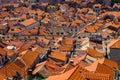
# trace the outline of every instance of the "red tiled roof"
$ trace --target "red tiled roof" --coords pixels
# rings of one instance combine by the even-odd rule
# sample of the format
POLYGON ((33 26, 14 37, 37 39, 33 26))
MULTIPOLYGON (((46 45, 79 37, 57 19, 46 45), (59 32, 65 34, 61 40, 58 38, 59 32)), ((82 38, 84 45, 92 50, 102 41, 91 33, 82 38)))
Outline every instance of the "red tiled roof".
POLYGON ((82 60, 84 60, 86 56, 86 54, 81 55, 83 56, 79 56, 75 57, 69 59, 74 61, 73 65, 74 64, 75 65, 79 64, 82 60))
POLYGON ((107 45, 111 48, 118 48, 119 50, 120 46, 120 38, 119 38, 115 40, 110 41, 112 42, 107 45))
POLYGON ((0 48, 0 55, 5 55, 7 53, 4 49, 0 48))
POLYGON ((87 49, 88 56, 89 55, 95 58, 102 57, 104 56, 104 52, 98 52, 98 51, 93 49, 89 47, 87 49))
POLYGON ((94 80, 110 80, 110 75, 109 74, 97 73, 87 72, 82 73, 84 74, 87 79, 94 80))
POLYGON ((59 48, 59 50, 64 51, 70 51, 72 48, 72 46, 66 45, 61 45, 59 48))
POLYGON ((46 79, 49 80, 58 80, 56 79, 65 80, 87 80, 81 75, 83 74, 80 74, 81 71, 86 72, 88 71, 83 68, 78 66, 77 66, 72 69, 60 75, 51 76, 46 79))
POLYGON ((21 57, 21 60, 22 58, 28 68, 30 68, 35 61, 39 55, 39 53, 31 51, 28 51, 26 54, 21 57))
POLYGON ((0 72, 0 80, 4 80, 6 77, 6 75, 5 74, 1 74, 0 72))
POLYGON ((28 19, 20 23, 21 24, 25 26, 28 26, 34 23, 36 23, 36 20, 35 20, 31 18, 32 19, 28 19))
POLYGON ((104 58, 97 60, 98 62, 107 66, 113 69, 118 69, 118 64, 115 62, 111 60, 104 58))
POLYGON ((9 63, 3 67, 1 68, 0 69, 0 73, 2 74, 7 76, 5 77, 13 77, 13 75, 16 71, 20 73, 18 74, 22 75, 20 76, 23 77, 26 75, 26 71, 22 68, 19 67, 19 65, 17 65, 13 62, 9 63))
POLYGON ((53 75, 60 74, 60 72, 65 68, 60 67, 56 64, 57 63, 53 61, 49 59, 49 60, 43 62, 36 65, 36 67, 32 73, 33 74, 39 73, 40 72, 41 74, 41 70, 43 70, 45 68, 49 74, 49 75, 53 75), (44 68, 43 69, 43 67, 44 67, 44 68))
POLYGON ((57 59, 62 61, 66 61, 66 54, 63 54, 57 51, 52 51, 50 55, 49 56, 50 58, 57 59))
POLYGON ((47 61, 44 61, 44 62, 37 64, 35 69, 33 70, 32 74, 34 75, 39 72, 40 69, 44 66, 45 66, 45 65, 47 61))
POLYGON ((27 50, 30 46, 34 44, 34 42, 24 42, 26 43, 22 44, 18 50, 18 52, 21 52, 27 50))
POLYGON ((108 67, 101 64, 98 64, 98 65, 95 72, 98 73, 109 74, 110 76, 110 80, 113 80, 114 76, 114 71, 112 70, 108 67))
POLYGON ((108 80, 113 80, 114 72, 115 71, 108 66, 101 64, 97 61, 94 62, 94 63, 89 66, 88 66, 84 68, 91 72, 100 73, 105 74, 109 74, 110 76, 109 75, 110 79, 108 80))
POLYGON ((62 44, 68 45, 72 45, 73 43, 73 38, 64 37, 62 41, 62 44))

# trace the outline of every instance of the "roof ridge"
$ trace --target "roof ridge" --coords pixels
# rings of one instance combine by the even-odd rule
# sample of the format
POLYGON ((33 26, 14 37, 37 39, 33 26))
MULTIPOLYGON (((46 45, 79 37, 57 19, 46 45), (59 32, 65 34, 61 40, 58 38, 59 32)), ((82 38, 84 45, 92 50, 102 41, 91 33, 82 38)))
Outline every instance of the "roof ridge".
POLYGON ((76 68, 73 72, 69 77, 68 80, 69 80, 69 79, 79 67, 80 66, 76 66, 76 68))

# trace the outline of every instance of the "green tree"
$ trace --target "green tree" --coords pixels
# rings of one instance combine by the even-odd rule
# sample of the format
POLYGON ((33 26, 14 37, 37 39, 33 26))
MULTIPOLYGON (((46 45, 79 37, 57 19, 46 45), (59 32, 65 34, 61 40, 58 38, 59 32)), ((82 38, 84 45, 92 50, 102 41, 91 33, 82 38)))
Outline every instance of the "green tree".
POLYGON ((48 77, 43 77, 41 74, 37 73, 36 72, 35 78, 36 76, 37 80, 44 80, 48 77))
POLYGON ((114 3, 120 3, 120 0, 114 0, 114 3))

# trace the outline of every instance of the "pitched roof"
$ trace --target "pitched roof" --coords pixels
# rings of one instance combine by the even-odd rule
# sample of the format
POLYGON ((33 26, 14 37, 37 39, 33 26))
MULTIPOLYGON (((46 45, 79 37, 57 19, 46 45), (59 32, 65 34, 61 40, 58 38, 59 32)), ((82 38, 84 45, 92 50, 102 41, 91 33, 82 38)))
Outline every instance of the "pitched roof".
POLYGON ((119 38, 115 40, 112 40, 108 45, 108 47, 113 48, 120 49, 120 38, 119 38))
POLYGON ((50 76, 46 79, 48 80, 55 80, 59 79, 62 80, 66 80, 71 76, 74 71, 75 71, 76 67, 68 71, 63 74, 60 75, 50 76))
POLYGON ((40 53, 39 56, 43 56, 44 54, 47 50, 47 48, 43 48, 39 46, 35 47, 34 49, 31 49, 35 52, 40 53))
POLYGON ((5 55, 7 53, 4 49, 0 48, 0 55, 5 55))
POLYGON ((112 15, 116 17, 119 17, 120 16, 120 12, 118 11, 119 12, 113 11, 110 11, 103 13, 102 16, 108 15, 112 15))
POLYGON ((66 45, 61 45, 59 48, 59 50, 63 51, 61 50, 66 51, 70 51, 72 48, 72 46, 66 45))
POLYGON ((100 4, 94 4, 93 7, 97 7, 101 8, 102 5, 100 4))
POLYGON ((4 80, 6 78, 5 74, 1 74, 0 72, 0 80, 4 80))
POLYGON ((2 74, 7 76, 5 77, 13 77, 13 75, 16 71, 20 73, 21 77, 24 77, 26 75, 26 71, 22 68, 19 67, 19 65, 17 65, 13 62, 11 62, 9 63, 3 67, 1 68, 0 69, 0 73, 2 74))
POLYGON ((61 67, 64 68, 62 72, 61 70, 61 73, 64 73, 75 67, 72 63, 68 62, 70 63, 68 63, 61 67))
POLYGON ((98 64, 98 65, 95 72, 98 73, 102 73, 111 75, 110 76, 110 80, 113 80, 114 76, 114 71, 110 69, 110 68, 99 63, 98 64))
POLYGON ((111 75, 109 76, 110 78, 110 80, 113 80, 114 72, 114 70, 107 66, 102 64, 97 61, 94 62, 94 63, 89 66, 88 66, 84 68, 91 72, 100 73, 107 74, 111 75))
POLYGON ((116 23, 109 25, 118 29, 119 27, 120 29, 120 24, 114 24, 116 23))
POLYGON ((57 63, 53 61, 49 59, 50 60, 43 61, 45 62, 39 63, 37 64, 36 67, 32 73, 32 74, 36 74, 38 72, 42 73, 41 72, 41 71, 43 68, 43 67, 48 71, 49 75, 53 75, 60 74, 60 72, 65 68, 60 67, 56 64, 57 63))
POLYGON ((79 75, 80 71, 84 70, 80 67, 77 66, 72 69, 60 75, 50 76, 46 79, 49 80, 58 80, 56 79, 65 80, 86 80, 80 73, 79 75))
POLYGON ((102 57, 104 56, 104 52, 98 52, 98 51, 93 49, 89 47, 87 49, 88 56, 89 55, 95 58, 102 57))
POLYGON ((34 42, 24 42, 26 43, 22 44, 18 50, 18 52, 21 52, 26 50, 30 47, 32 47, 30 46, 34 44, 34 42))
POLYGON ((12 34, 13 33, 19 33, 25 30, 25 28, 21 28, 15 27, 14 28, 12 27, 9 31, 8 33, 12 34))
POLYGON ((44 62, 37 64, 35 68, 32 73, 34 75, 39 72, 40 69, 44 66, 45 66, 45 65, 47 61, 44 61, 44 62))
POLYGON ((50 55, 48 56, 51 58, 57 59, 62 61, 66 61, 66 54, 63 54, 57 51, 52 51, 50 55))
POLYGON ((107 66, 113 69, 118 69, 118 64, 115 62, 106 58, 102 58, 102 59, 97 60, 98 62, 107 66))
POLYGON ((36 23, 36 20, 35 20, 31 18, 32 19, 28 19, 20 23, 21 24, 25 26, 28 26, 32 24, 36 23))
POLYGON ((9 48, 5 48, 3 49, 7 52, 7 56, 10 57, 16 52, 13 50, 7 49, 9 48))
POLYGON ((73 60, 75 62, 72 64, 76 65, 80 63, 81 61, 85 59, 86 55, 87 54, 84 54, 80 56, 76 56, 69 59, 69 60, 73 60))
POLYGON ((92 24, 85 27, 85 30, 88 32, 93 33, 97 31, 99 29, 100 25, 101 24, 95 23, 97 24, 92 24))
POLYGON ((96 80, 110 80, 110 75, 109 74, 97 73, 85 72, 83 73, 87 79, 96 80))
POLYGON ((68 45, 72 45, 73 43, 73 38, 63 37, 62 44, 68 45))
POLYGON ((22 56, 21 59, 23 59, 23 60, 29 69, 35 61, 39 55, 39 53, 31 51, 27 51, 27 53, 22 56))

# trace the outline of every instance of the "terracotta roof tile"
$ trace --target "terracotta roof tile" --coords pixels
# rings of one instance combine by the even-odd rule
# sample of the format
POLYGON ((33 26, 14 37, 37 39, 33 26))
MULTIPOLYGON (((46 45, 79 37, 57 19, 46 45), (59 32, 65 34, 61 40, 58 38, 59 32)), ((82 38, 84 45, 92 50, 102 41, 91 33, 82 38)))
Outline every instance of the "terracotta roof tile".
POLYGON ((112 15, 116 17, 119 17, 120 16, 120 12, 113 11, 110 11, 106 12, 100 15, 104 16, 107 15, 112 15))
POLYGON ((38 72, 39 73, 40 72, 42 74, 40 71, 44 68, 43 67, 48 71, 49 75, 53 75, 60 74, 60 72, 65 68, 60 67, 56 64, 57 63, 53 61, 49 59, 49 60, 43 62, 36 65, 36 67, 33 72, 33 74, 36 74, 38 72))
POLYGON ((118 69, 118 64, 115 62, 111 60, 104 58, 97 60, 99 63, 106 65, 111 68, 114 69, 118 69))
POLYGON ((66 54, 63 54, 57 51, 52 51, 50 55, 49 56, 50 58, 57 59, 62 61, 66 61, 66 54))
POLYGON ((110 79, 108 80, 113 80, 114 70, 112 69, 108 66, 101 64, 97 61, 94 62, 94 63, 89 66, 85 67, 85 69, 89 70, 87 71, 98 73, 109 74, 110 76, 109 75, 110 79))
POLYGON ((60 75, 51 76, 46 79, 49 80, 58 80, 56 79, 65 80, 86 80, 82 74, 80 74, 81 70, 82 72, 86 72, 88 71, 84 69, 84 68, 78 66, 74 67, 73 69, 71 69, 68 71, 60 75))
POLYGON ((15 52, 15 51, 5 48, 4 49, 6 52, 8 57, 11 57, 15 52))
POLYGON ((21 52, 26 50, 34 44, 34 42, 26 42, 22 44, 17 51, 20 53, 21 52))
POLYGON ((66 45, 61 45, 59 48, 60 51, 70 51, 72 48, 72 46, 66 45))
POLYGON ((32 49, 34 52, 41 53, 39 55, 40 57, 44 55, 46 53, 47 49, 48 48, 43 48, 39 46, 35 47, 34 50, 32 49))
POLYGON ((104 56, 104 52, 98 52, 98 51, 93 49, 89 47, 87 49, 88 56, 89 55, 95 58, 103 57, 104 56))
POLYGON ((6 78, 5 74, 1 74, 0 72, 0 80, 4 80, 6 78))
POLYGON ((20 23, 21 24, 25 26, 28 26, 34 23, 36 23, 36 20, 35 20, 31 18, 32 19, 28 19, 20 23))
POLYGON ((38 58, 39 54, 39 53, 31 51, 28 51, 28 52, 20 58, 24 61, 28 68, 30 68, 37 58, 38 58), (32 57, 32 58, 31 59, 31 57, 32 57))
POLYGON ((95 72, 98 73, 102 73, 111 75, 110 76, 110 80, 113 80, 114 72, 113 70, 112 70, 108 67, 101 64, 98 64, 98 66, 95 72))
POLYGON ((96 73, 87 72, 83 73, 87 79, 96 80, 110 80, 110 75, 109 74, 97 73, 96 73))
POLYGON ((72 45, 74 40, 73 38, 65 37, 63 37, 63 41, 62 39, 63 44, 70 45, 72 45))
POLYGON ((108 47, 113 48, 120 48, 120 38, 119 38, 115 40, 112 40, 108 45, 108 47))
POLYGON ((44 61, 44 62, 37 64, 35 69, 33 70, 32 74, 34 75, 39 72, 40 69, 45 66, 45 65, 47 61, 44 61))
POLYGON ((68 62, 70 63, 68 63, 61 67, 64 68, 63 71, 59 72, 62 73, 64 73, 75 67, 72 63, 68 62))
POLYGON ((83 56, 76 56, 69 59, 69 60, 73 60, 74 64, 73 62, 73 65, 77 65, 78 64, 83 60, 85 59, 86 55, 86 54, 81 55, 83 56))
POLYGON ((0 48, 0 55, 5 55, 7 53, 4 49, 0 48))
POLYGON ((118 29, 120 28, 120 24, 116 24, 114 22, 113 24, 109 25, 118 29))
POLYGON ((21 77, 24 77, 26 75, 26 71, 22 68, 19 67, 19 65, 17 65, 13 62, 9 63, 3 67, 1 68, 0 69, 0 73, 4 75, 6 75, 6 77, 13 77, 13 75, 16 71, 20 73, 21 77))
POLYGON ((19 33, 25 30, 25 28, 21 28, 16 27, 12 28, 11 28, 8 33, 11 34, 15 33, 13 34, 18 33, 19 33))

